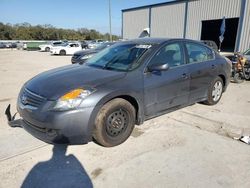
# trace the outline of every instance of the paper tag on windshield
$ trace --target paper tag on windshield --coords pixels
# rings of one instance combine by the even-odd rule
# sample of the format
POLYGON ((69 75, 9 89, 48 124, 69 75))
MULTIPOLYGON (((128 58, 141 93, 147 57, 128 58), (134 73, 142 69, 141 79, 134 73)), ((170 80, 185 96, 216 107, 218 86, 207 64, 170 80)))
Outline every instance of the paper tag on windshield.
POLYGON ((151 48, 152 45, 136 45, 136 48, 140 48, 147 49, 151 48))

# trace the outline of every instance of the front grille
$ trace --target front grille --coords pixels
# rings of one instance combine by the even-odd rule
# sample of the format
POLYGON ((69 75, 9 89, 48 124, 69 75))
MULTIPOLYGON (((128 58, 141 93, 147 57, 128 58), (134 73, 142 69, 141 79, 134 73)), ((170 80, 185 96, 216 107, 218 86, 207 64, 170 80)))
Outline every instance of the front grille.
POLYGON ((32 92, 27 89, 24 89, 21 95, 20 96, 20 100, 23 105, 28 105, 36 107, 39 107, 46 99, 43 97, 36 94, 32 92))

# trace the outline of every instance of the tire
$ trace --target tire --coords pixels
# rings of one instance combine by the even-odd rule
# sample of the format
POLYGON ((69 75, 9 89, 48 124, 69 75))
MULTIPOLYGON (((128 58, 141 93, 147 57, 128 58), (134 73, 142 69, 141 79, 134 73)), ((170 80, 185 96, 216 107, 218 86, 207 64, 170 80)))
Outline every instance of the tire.
POLYGON ((222 96, 223 90, 223 80, 219 77, 218 77, 214 79, 211 83, 208 89, 208 97, 206 101, 203 102, 208 105, 213 105, 217 104, 220 100, 222 96))
POLYGON ((106 147, 110 147, 118 145, 126 141, 131 134, 133 130, 135 123, 135 116, 136 118, 135 108, 129 102, 125 100, 120 98, 117 98, 110 101, 103 106, 98 113, 95 120, 95 127, 93 133, 93 137, 96 142, 101 145, 106 147))
POLYGON ((59 54, 62 55, 66 55, 66 51, 64 50, 60 50, 59 54))
POLYGON ((48 48, 47 46, 45 49, 45 52, 49 52, 50 50, 49 46, 48 48))
POLYGON ((240 73, 235 73, 233 77, 233 82, 236 83, 242 83, 244 80, 244 78, 242 77, 240 73))
POLYGON ((248 68, 250 67, 246 68, 245 74, 245 78, 248 82, 250 79, 250 68, 248 68))

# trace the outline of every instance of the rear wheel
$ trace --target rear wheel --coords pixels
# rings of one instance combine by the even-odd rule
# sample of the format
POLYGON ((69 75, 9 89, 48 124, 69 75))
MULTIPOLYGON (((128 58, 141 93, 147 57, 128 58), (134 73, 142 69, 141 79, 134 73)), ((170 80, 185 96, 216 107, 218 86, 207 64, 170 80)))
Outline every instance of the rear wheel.
POLYGON ((117 99, 112 100, 104 105, 99 112, 96 118, 95 122, 95 126, 93 134, 93 136, 96 142, 101 145, 106 147, 110 147, 118 145, 124 142, 130 135, 133 130, 135 123, 135 110, 133 106, 127 101, 123 99, 119 98, 115 98, 117 99))
POLYGON ((210 105, 214 105, 218 103, 221 98, 223 91, 223 80, 219 77, 218 77, 212 81, 208 89, 208 97, 206 101, 203 103, 210 105))
POLYGON ((49 52, 50 50, 49 46, 48 48, 47 46, 45 49, 46 52, 49 52))
POLYGON ((64 50, 60 50, 59 54, 62 55, 66 55, 66 51, 64 50))

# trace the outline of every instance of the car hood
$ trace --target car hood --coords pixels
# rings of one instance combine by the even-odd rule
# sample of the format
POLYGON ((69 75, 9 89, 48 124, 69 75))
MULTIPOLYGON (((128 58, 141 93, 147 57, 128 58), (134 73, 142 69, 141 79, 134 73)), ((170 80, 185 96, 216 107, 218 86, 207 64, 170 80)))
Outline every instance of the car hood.
POLYGON ((56 100, 62 96, 66 93, 74 89, 81 87, 96 87, 102 84, 115 80, 123 78, 127 73, 107 70, 90 67, 86 65, 69 65, 67 66, 51 70, 40 74, 36 76, 30 80, 25 84, 25 87, 32 92, 36 94, 44 97, 50 100, 56 100))

